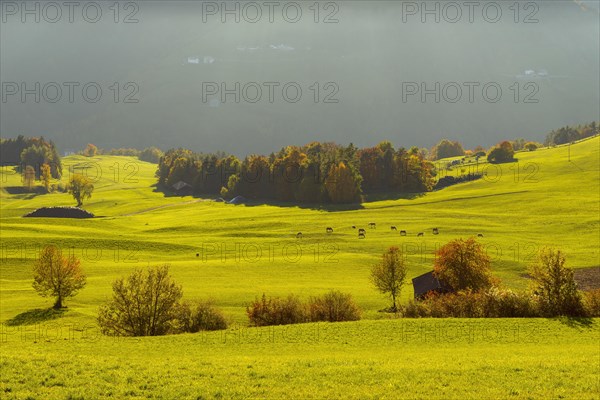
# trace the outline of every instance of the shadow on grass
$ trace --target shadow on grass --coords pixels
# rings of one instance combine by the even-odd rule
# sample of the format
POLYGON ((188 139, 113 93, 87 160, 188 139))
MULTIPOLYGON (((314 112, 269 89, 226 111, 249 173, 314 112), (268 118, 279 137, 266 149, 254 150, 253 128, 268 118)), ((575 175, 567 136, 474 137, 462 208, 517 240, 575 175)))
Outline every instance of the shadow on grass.
POLYGON ((47 321, 57 319, 61 317, 67 310, 63 308, 61 309, 47 308, 49 309, 36 309, 27 311, 20 314, 6 321, 5 324, 8 326, 12 326, 29 325, 47 321))
POLYGON ((560 317, 556 319, 561 323, 569 327, 577 329, 585 329, 583 328, 590 329, 596 326, 595 322, 592 318, 584 317, 560 317))

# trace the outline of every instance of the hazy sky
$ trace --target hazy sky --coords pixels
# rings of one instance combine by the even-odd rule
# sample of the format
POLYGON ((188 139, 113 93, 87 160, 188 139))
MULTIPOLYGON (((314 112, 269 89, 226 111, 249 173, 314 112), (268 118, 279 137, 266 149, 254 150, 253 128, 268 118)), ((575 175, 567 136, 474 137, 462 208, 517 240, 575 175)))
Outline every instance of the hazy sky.
POLYGON ((302 144, 315 140, 370 146, 387 139, 399 146, 431 146, 444 137, 462 141, 466 146, 489 145, 506 138, 525 137, 540 140, 552 128, 600 119, 599 72, 599 25, 598 2, 522 2, 480 2, 472 10, 462 3, 428 2, 426 11, 420 2, 341 1, 335 2, 279 2, 271 9, 262 2, 228 2, 228 11, 218 2, 122 2, 116 9, 113 2, 84 3, 71 10, 57 1, 58 8, 39 3, 3 2, 0 30, 0 73, 2 84, 0 128, 1 136, 43 135, 56 141, 61 149, 81 149, 88 141, 104 148, 157 146, 164 149, 182 146, 205 152, 222 150, 240 155, 270 152, 288 144, 302 144))

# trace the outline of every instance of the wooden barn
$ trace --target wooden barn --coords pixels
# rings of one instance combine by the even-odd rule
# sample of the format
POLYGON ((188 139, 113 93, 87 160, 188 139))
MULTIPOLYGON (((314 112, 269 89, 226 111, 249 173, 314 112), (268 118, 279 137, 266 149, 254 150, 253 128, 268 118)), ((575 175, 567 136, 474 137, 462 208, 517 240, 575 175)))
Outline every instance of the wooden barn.
POLYGON ((426 294, 430 292, 445 293, 451 291, 451 287, 438 279, 434 275, 433 271, 429 272, 412 279, 413 286, 414 290, 414 299, 422 299, 426 294))
POLYGON ((175 184, 172 187, 174 191, 177 195, 182 196, 191 195, 192 193, 192 189, 193 189, 191 185, 185 182, 181 181, 180 181, 175 184))

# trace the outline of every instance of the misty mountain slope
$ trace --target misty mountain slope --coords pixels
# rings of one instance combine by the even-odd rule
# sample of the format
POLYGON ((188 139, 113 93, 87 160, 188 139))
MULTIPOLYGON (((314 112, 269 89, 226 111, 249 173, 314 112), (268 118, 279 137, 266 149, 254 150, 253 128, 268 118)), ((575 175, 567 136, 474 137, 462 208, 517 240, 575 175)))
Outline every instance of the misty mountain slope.
POLYGON ((74 103, 21 102, 12 98, 2 105, 0 131, 6 138, 18 134, 43 135, 56 140, 61 148, 80 148, 90 141, 101 147, 185 146, 200 151, 222 150, 241 155, 252 152, 267 153, 289 144, 301 144, 317 139, 368 146, 388 138, 402 146, 430 146, 443 137, 462 140, 466 146, 489 145, 507 137, 526 136, 540 141, 544 133, 556 127, 598 119, 599 98, 598 19, 592 10, 584 11, 575 2, 544 3, 537 14, 538 24, 515 24, 509 14, 498 24, 485 23, 480 17, 473 23, 420 23, 418 15, 403 24, 400 6, 389 3, 346 2, 340 9, 337 24, 315 24, 308 17, 296 25, 280 22, 224 24, 215 19, 203 24, 199 6, 185 3, 149 3, 143 6, 138 24, 37 24, 33 29, 27 24, 2 24, 1 81, 28 82, 98 82, 104 90, 102 100, 91 105, 79 97, 74 103), (261 101, 234 103, 230 95, 223 104, 219 94, 203 99, 202 82, 235 84, 278 82, 274 102, 270 104, 266 87, 261 101), (423 103, 419 94, 403 99, 403 82, 426 83, 428 88, 449 83, 478 82, 473 104, 467 100, 467 88, 458 102, 436 101, 430 94, 423 103), (527 79, 516 78, 527 70, 548 71, 548 78, 534 80, 536 103, 525 103, 527 79), (302 88, 302 99, 295 104, 284 100, 280 88, 292 81, 302 88), (502 97, 496 104, 485 101, 480 88, 491 81, 502 88, 502 97), (139 90, 137 104, 123 104, 126 83, 133 82, 139 90), (120 85, 120 102, 114 103, 109 87, 116 82, 120 85), (313 84, 319 83, 319 102, 314 102, 313 84), (520 90, 517 103, 510 88, 517 83, 520 90), (339 102, 331 104, 322 103, 328 93, 339 102), (333 81, 335 90, 324 87, 333 81), (199 64, 187 62, 198 57, 199 64))

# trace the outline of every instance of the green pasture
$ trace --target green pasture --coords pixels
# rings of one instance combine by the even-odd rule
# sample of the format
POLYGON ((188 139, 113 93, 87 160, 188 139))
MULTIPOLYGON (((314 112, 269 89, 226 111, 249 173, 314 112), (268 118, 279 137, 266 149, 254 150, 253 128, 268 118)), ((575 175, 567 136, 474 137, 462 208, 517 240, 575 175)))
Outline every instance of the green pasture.
MULTIPOLYGON (((429 193, 402 196, 365 203, 360 207, 301 207, 285 204, 235 206, 201 198, 166 196, 154 188, 156 166, 127 156, 64 157, 63 185, 72 172, 84 172, 96 181, 93 196, 83 206, 98 217, 86 220, 21 218, 25 214, 41 206, 75 205, 68 193, 18 194, 22 178, 10 167, 1 167, 0 213, 2 252, 0 272, 0 320, 3 324, 0 397, 13 398, 148 398, 460 398, 598 398, 598 321, 573 326, 569 321, 531 320, 449 320, 411 321, 422 324, 491 324, 501 331, 517 326, 536 341, 444 340, 430 341, 423 339, 403 341, 398 329, 409 321, 394 320, 379 311, 388 305, 388 299, 376 292, 369 281, 369 268, 390 245, 403 247, 411 278, 431 270, 435 249, 453 239, 481 235, 492 259, 494 272, 509 288, 524 289, 527 266, 539 248, 547 245, 562 248, 572 269, 600 266, 600 138, 595 137, 576 144, 516 153, 517 162, 498 165, 470 163, 439 174, 481 171, 485 178, 429 193), (317 325, 327 331, 327 340, 242 341, 221 343, 223 333, 135 339, 85 338, 85 325, 93 328, 98 306, 111 297, 111 282, 136 268, 168 263, 175 278, 183 287, 185 298, 212 298, 234 325, 225 335, 242 330, 252 336, 268 330, 246 327, 245 305, 257 296, 297 294, 305 298, 333 289, 351 293, 364 312, 362 322, 317 325), (89 283, 76 297, 66 301, 68 309, 53 320, 44 311, 53 301, 38 296, 32 287, 32 264, 40 248, 51 243, 80 257, 89 283), (71 327, 74 338, 56 340, 18 330, 53 329, 71 327), (358 239, 353 226, 367 228, 366 239, 358 239), (369 222, 376 222, 377 229, 368 229, 369 222), (431 234, 434 227, 439 228, 440 235, 431 234)), ((287 328, 293 337, 317 326, 309 324, 287 328)), ((403 302, 413 296, 410 283, 403 290, 403 302)))

